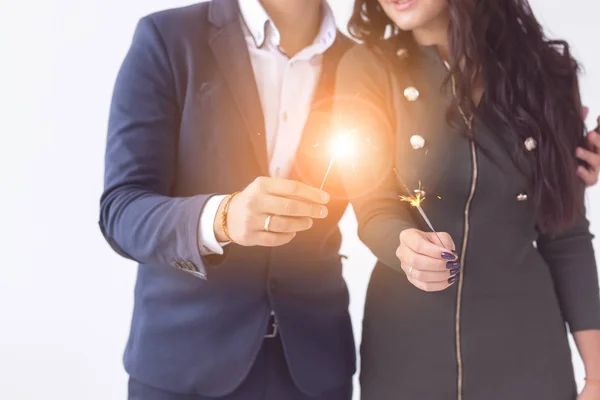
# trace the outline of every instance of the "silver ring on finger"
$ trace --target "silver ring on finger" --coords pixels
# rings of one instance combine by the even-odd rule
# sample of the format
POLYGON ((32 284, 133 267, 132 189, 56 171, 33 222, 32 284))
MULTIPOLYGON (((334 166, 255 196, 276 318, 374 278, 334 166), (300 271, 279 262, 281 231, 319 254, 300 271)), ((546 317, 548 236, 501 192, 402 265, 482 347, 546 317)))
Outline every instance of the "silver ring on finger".
POLYGON ((266 232, 270 232, 270 226, 272 215, 268 215, 265 220, 264 225, 264 229, 266 232))

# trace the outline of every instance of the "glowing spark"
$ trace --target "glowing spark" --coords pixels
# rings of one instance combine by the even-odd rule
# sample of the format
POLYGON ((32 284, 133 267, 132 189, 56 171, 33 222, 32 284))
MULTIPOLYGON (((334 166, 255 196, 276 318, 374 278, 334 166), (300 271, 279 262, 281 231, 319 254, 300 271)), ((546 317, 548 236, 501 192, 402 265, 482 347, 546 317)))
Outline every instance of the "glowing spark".
POLYGON ((337 132, 330 142, 330 146, 332 155, 326 172, 320 187, 320 189, 323 189, 325 183, 335 161, 339 158, 351 158, 355 153, 356 148, 355 139, 356 131, 349 129, 345 129, 337 132))
POLYGON ((413 192, 415 192, 415 196, 400 196, 400 200, 403 201, 408 202, 414 207, 420 207, 422 203, 425 199, 424 193, 421 189, 421 183, 419 180, 419 188, 413 192))
POLYGON ((408 202, 414 207, 418 207, 421 205, 422 199, 418 196, 414 197, 400 196, 400 200, 403 201, 408 202))
POLYGON ((415 190, 415 196, 411 196, 411 192, 402 179, 397 171, 394 167, 394 172, 398 181, 405 190, 410 196, 400 196, 400 200, 409 202, 412 206, 416 208, 430 229, 435 235, 442 247, 446 248, 443 242, 434 228, 431 222, 425 213, 421 206, 421 204, 425 198, 424 193, 421 189, 421 182, 419 182, 419 186, 418 190, 415 190))

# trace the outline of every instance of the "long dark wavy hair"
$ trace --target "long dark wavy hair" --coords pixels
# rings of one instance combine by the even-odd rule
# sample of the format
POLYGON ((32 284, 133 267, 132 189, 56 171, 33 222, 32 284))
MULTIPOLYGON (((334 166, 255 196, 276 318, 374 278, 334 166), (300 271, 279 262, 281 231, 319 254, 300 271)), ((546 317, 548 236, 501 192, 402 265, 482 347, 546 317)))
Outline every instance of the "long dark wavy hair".
MULTIPOLYGON (((557 233, 568 228, 583 211, 580 205, 583 185, 576 174, 577 164, 575 150, 585 130, 577 80, 579 65, 570 53, 569 46, 565 41, 547 39, 527 0, 447 0, 450 18, 449 35, 450 74, 456 81, 456 99, 453 109, 460 107, 468 116, 476 112, 471 93, 478 79, 483 80, 487 109, 523 142, 531 136, 538 142, 537 149, 528 156, 534 158, 529 197, 534 203, 538 228, 545 233, 557 233)), ((349 26, 350 35, 370 46, 389 49, 415 49, 416 44, 410 32, 400 30, 386 15, 377 0, 356 0, 349 26)), ((464 135, 473 136, 468 130, 464 135)))

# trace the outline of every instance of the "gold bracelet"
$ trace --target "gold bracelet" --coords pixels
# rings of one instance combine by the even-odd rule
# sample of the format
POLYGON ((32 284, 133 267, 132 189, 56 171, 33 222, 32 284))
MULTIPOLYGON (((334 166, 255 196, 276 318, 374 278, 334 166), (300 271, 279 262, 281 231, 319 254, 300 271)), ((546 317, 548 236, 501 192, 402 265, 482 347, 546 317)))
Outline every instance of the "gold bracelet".
POLYGON ((224 208, 221 214, 221 227, 226 238, 232 243, 236 243, 231 237, 227 228, 227 219, 229 208, 231 201, 239 192, 235 192, 227 198, 224 208))
POLYGON ((599 380, 595 380, 589 379, 587 377, 583 380, 585 380, 585 382, 591 385, 596 386, 600 386, 600 382, 599 380))

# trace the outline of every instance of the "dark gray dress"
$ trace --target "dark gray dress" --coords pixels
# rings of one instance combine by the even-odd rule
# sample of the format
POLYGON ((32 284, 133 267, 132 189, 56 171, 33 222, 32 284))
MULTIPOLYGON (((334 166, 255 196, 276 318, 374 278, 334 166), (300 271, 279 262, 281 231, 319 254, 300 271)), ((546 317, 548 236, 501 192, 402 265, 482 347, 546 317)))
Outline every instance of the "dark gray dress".
MULTIPOLYGON (((441 90, 447 70, 432 48, 420 48, 418 69, 400 73, 363 46, 357 46, 346 55, 339 68, 336 99, 339 122, 353 126, 364 141, 354 167, 344 172, 346 185, 358 218, 360 237, 379 259, 369 284, 363 328, 361 379, 363 400, 568 400, 577 398, 565 321, 572 332, 600 328, 600 307, 597 272, 588 221, 584 217, 570 230, 552 238, 540 234, 536 228, 533 206, 527 198, 528 160, 532 155, 517 138, 488 116, 485 95, 472 124, 479 147, 464 138, 446 122, 446 108, 452 95, 451 90, 441 90), (418 188, 419 180, 426 195, 423 207, 437 230, 450 233, 463 264, 459 282, 443 292, 427 293, 409 283, 395 255, 400 231, 411 226, 428 231, 414 208, 397 199, 402 192, 392 172, 394 166, 410 188, 418 188), (414 150, 409 141, 413 135, 424 137, 425 147, 414 150), (409 101, 403 92, 411 86, 419 90, 419 98, 409 101)), ((460 115, 454 123, 465 127, 460 115)))

